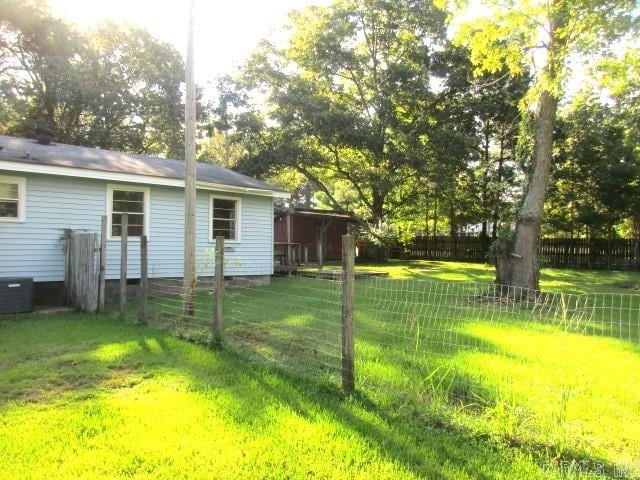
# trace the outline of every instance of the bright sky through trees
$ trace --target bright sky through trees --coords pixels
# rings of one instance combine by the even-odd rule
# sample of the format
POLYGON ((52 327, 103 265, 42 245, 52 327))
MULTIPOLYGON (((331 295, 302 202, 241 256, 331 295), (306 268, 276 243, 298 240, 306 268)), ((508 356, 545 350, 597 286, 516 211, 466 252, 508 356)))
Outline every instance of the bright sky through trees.
MULTIPOLYGON (((245 0, 223 1, 196 0, 196 25, 195 36, 196 80, 201 86, 222 74, 233 74, 234 68, 243 64, 247 57, 261 39, 284 35, 280 29, 287 21, 289 11, 302 9, 311 5, 328 5, 332 0, 245 0)), ((111 0, 105 3, 92 0, 49 0, 53 13, 83 26, 91 26, 104 19, 112 19, 129 22, 147 29, 156 37, 173 45, 185 56, 188 0, 111 0)), ((584 78, 583 66, 578 62, 573 65, 577 75, 570 79, 566 89, 572 93, 578 89, 584 78)), ((479 16, 483 13, 472 0, 463 18, 479 16)))
MULTIPOLYGON (((274 31, 287 22, 287 15, 291 10, 304 8, 310 5, 327 5, 330 0, 241 0, 225 1, 195 0, 196 12, 195 51, 196 77, 197 82, 203 84, 218 75, 232 73, 233 67, 241 65, 260 39, 273 37, 274 31)), ((126 21, 146 28, 156 37, 173 45, 184 55, 186 50, 188 0, 110 0, 105 2, 81 0, 49 0, 53 13, 84 26, 90 26, 101 20, 110 18, 119 21, 126 21)))

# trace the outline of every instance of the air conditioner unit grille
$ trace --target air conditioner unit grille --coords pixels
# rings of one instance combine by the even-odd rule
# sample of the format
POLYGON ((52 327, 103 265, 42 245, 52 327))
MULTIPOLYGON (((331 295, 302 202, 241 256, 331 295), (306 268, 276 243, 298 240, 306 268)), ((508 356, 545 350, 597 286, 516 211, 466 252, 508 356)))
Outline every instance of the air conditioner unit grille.
POLYGON ((28 277, 0 277, 0 313, 19 313, 32 311, 33 301, 33 279, 28 277))

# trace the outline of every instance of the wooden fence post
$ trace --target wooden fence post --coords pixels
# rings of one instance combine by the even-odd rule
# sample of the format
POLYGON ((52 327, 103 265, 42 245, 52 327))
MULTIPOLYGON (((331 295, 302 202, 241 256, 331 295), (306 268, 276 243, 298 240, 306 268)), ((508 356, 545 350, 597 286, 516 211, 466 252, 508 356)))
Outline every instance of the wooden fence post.
POLYGON ((100 240, 99 263, 98 298, 98 313, 104 313, 105 305, 106 262, 107 216, 103 215, 101 218, 101 235, 100 240))
POLYGON ((146 324, 148 320, 148 240, 146 235, 142 235, 140 239, 140 273, 139 296, 139 307, 138 324, 146 324))
POLYGON ((223 339, 223 307, 224 285, 224 236, 217 236, 216 239, 215 266, 215 310, 213 326, 213 346, 220 347, 223 339))
POLYGON ((351 395, 355 389, 354 348, 354 312, 355 290, 355 248, 354 237, 350 235, 343 235, 342 240, 342 286, 343 290, 342 295, 342 385, 344 392, 351 395))
POLYGON ((120 320, 126 320, 127 316, 127 274, 128 228, 128 214, 123 212, 121 223, 121 254, 120 277, 120 320))

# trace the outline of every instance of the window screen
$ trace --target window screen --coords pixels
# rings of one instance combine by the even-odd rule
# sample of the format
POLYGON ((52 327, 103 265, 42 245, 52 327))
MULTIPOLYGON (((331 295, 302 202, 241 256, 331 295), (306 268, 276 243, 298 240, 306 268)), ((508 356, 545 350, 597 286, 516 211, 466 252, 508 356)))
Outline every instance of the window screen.
POLYGON ((214 239, 218 236, 222 236, 228 240, 237 240, 238 238, 237 232, 238 226, 237 224, 238 220, 238 201, 232 199, 212 198, 212 236, 214 239))
POLYGON ((0 180, 0 218, 18 218, 20 209, 19 202, 19 184, 16 182, 9 182, 0 180))
POLYGON ((112 237, 120 237, 122 230, 122 213, 128 213, 128 237, 139 237, 143 235, 145 222, 144 214, 145 208, 145 192, 141 191, 114 190, 112 192, 111 233, 112 237))

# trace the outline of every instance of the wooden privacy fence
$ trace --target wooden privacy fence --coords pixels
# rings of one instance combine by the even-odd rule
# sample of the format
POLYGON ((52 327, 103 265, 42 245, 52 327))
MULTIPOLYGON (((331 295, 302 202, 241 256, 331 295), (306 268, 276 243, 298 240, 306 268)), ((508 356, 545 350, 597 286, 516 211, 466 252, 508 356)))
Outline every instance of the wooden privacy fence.
MULTIPOLYGON (((544 266, 620 270, 640 270, 640 239, 611 239, 593 238, 589 239, 551 238, 542 238, 539 247, 540 262, 544 266)), ((417 237, 411 242, 391 250, 393 257, 400 258, 450 261, 483 262, 487 261, 492 240, 488 237, 472 236, 461 236, 457 237, 443 236, 430 236, 428 237, 417 237)))
POLYGON ((474 262, 486 262, 489 249, 491 243, 491 239, 486 237, 470 237, 431 236, 429 237, 417 237, 409 244, 404 247, 403 258, 414 259, 442 260, 474 262))
POLYGON ((98 233, 70 231, 67 236, 65 261, 66 265, 65 272, 65 293, 69 304, 78 309, 91 312, 95 311, 98 306, 98 275, 99 271, 98 256, 98 233))
MULTIPOLYGON (((105 309, 106 285, 106 255, 107 217, 102 215, 101 224, 101 233, 69 230, 66 235, 65 254, 65 292, 67 303, 75 308, 83 311, 104 313, 105 309)), ((128 269, 129 265, 128 258, 129 247, 128 236, 128 216, 125 212, 122 216, 122 232, 120 240, 121 255, 120 256, 119 293, 120 319, 128 319, 128 269)), ((144 234, 140 239, 140 272, 138 294, 138 323, 146 323, 148 314, 148 239, 144 234)))
POLYGON ((582 239, 549 238, 542 241, 540 247, 540 256, 542 264, 548 266, 620 270, 640 270, 640 239, 604 239, 600 238, 582 239))

